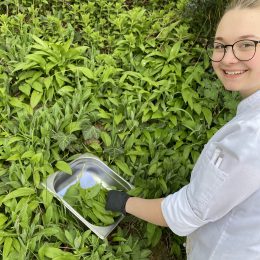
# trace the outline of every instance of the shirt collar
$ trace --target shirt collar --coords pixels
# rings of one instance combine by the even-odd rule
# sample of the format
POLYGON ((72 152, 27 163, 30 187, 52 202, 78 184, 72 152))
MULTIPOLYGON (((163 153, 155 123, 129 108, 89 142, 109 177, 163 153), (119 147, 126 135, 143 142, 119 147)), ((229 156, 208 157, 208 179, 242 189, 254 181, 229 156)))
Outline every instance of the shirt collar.
POLYGON ((254 93, 241 101, 238 105, 237 110, 237 115, 242 114, 240 113, 246 112, 252 109, 253 108, 260 107, 260 90, 259 90, 254 93))

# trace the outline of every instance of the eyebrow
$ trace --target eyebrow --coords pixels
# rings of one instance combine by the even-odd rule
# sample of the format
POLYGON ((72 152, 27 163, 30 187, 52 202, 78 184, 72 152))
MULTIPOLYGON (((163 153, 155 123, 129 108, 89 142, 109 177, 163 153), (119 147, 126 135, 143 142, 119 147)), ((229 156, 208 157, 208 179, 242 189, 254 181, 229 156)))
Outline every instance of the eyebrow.
MULTIPOLYGON (((251 37, 256 38, 256 36, 252 34, 248 34, 250 35, 244 35, 237 38, 240 39, 244 39, 253 38, 251 37)), ((224 38, 222 37, 217 37, 213 40, 217 40, 224 41, 224 38)))

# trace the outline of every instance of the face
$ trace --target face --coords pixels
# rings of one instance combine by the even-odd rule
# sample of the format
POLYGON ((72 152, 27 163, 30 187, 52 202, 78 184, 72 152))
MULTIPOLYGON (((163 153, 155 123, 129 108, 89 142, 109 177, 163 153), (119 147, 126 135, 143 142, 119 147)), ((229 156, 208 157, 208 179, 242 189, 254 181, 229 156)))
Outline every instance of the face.
MULTIPOLYGON (((231 47, 227 47, 227 51, 225 56, 221 62, 212 62, 214 70, 226 89, 232 91, 239 91, 243 97, 249 96, 259 89, 260 91, 260 42, 256 48, 256 52, 254 58, 249 61, 239 61, 233 54, 231 47)), ((215 37, 216 40, 224 44, 232 44, 237 41, 243 39, 260 40, 260 8, 258 9, 234 9, 227 12, 222 18, 218 26, 215 37)))

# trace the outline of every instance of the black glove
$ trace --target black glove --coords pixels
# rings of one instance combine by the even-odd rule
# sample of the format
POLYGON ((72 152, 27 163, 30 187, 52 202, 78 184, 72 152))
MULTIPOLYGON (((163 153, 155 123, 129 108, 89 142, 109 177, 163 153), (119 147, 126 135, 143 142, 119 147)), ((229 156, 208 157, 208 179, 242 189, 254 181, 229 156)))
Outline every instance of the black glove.
POLYGON ((126 203, 130 196, 125 192, 115 190, 111 190, 109 191, 108 191, 106 204, 105 209, 108 210, 118 212, 120 212, 126 215, 125 207, 126 203))

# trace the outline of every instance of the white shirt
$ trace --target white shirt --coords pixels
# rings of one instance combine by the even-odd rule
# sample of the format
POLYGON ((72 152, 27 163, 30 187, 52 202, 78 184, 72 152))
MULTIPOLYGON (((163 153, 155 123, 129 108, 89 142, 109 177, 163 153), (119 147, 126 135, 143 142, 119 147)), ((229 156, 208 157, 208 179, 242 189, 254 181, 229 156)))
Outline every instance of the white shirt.
POLYGON ((177 192, 166 197, 161 204, 163 214, 167 223, 173 232, 181 236, 188 235, 186 248, 188 260, 260 260, 260 254, 260 90, 239 103, 236 116, 216 133, 205 146, 192 172, 190 183, 177 192))

